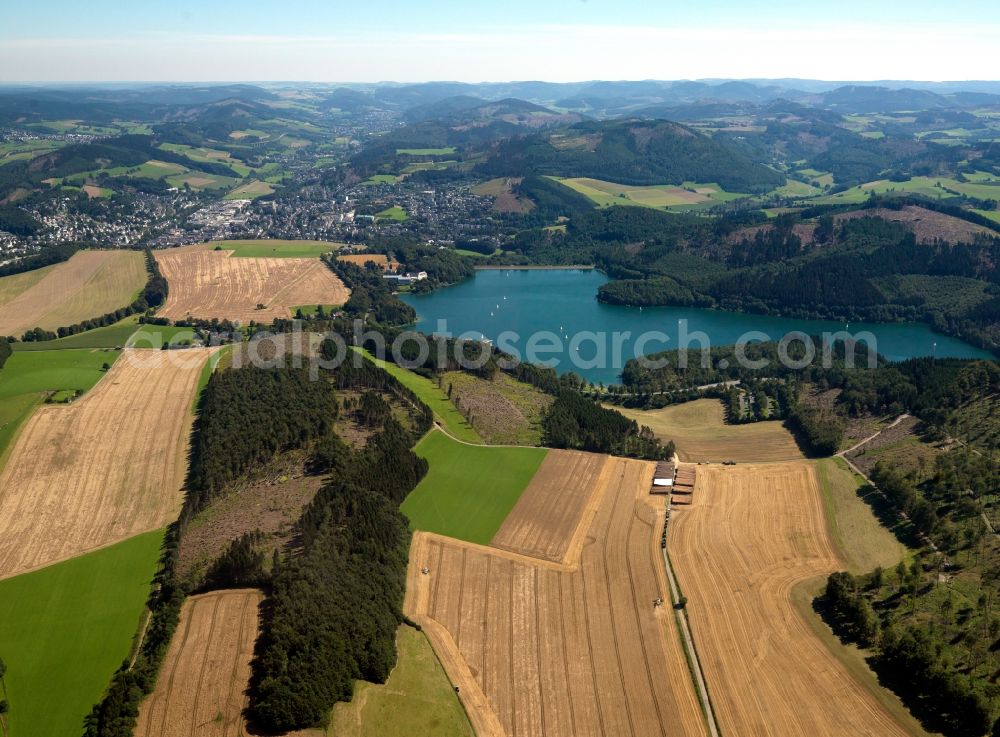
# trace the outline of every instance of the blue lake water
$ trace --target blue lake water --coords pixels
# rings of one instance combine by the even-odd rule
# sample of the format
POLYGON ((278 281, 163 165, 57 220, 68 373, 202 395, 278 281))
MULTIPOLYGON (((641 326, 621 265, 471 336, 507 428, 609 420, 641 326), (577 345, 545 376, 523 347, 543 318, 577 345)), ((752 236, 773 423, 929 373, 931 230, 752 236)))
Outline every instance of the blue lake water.
MULTIPOLYGON (((682 326, 689 337, 696 332, 704 333, 713 345, 729 345, 741 340, 779 339, 794 330, 814 335, 848 329, 852 335, 866 330, 875 336, 877 351, 890 360, 933 355, 940 357, 988 358, 991 354, 954 338, 938 334, 922 323, 873 324, 791 319, 687 307, 624 307, 599 303, 596 299, 597 288, 608 280, 602 273, 591 270, 485 270, 461 284, 426 295, 403 295, 403 299, 418 311, 417 331, 491 339, 502 350, 516 349, 517 355, 530 359, 528 348, 534 346, 533 357, 536 362, 547 361, 561 373, 572 370, 593 382, 616 383, 623 365, 630 357, 678 347, 682 326), (619 335, 620 350, 615 350, 614 333, 619 335), (601 334, 590 339, 584 331, 601 334)), ((696 348, 701 344, 694 340, 688 344, 696 348)))

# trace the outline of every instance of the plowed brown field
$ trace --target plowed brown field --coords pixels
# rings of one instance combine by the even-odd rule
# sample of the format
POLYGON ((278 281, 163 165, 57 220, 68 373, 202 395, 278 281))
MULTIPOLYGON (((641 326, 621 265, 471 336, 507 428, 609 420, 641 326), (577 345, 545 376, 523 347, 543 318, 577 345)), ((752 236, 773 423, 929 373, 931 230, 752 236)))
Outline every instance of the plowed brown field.
POLYGON ((166 525, 177 517, 180 508, 192 420, 191 405, 202 367, 213 349, 195 349, 183 351, 126 350, 94 389, 72 404, 43 406, 26 422, 0 475, 0 578, 54 563, 166 525))
POLYGON ((0 303, 0 336, 12 335, 19 337, 24 332, 35 327, 52 330, 106 314, 130 304, 146 282, 147 277, 142 252, 133 251, 78 251, 69 260, 49 268, 38 281, 22 275, 4 278, 25 288, 14 296, 7 294, 7 299, 0 303))
MULTIPOLYGON (((669 606, 654 608, 652 600, 669 594, 658 542, 664 512, 661 500, 650 500, 647 493, 653 470, 653 464, 609 457, 603 463, 592 464, 578 481, 584 489, 599 487, 594 494, 594 517, 586 526, 587 538, 578 563, 567 565, 418 532, 411 550, 406 612, 424 628, 452 681, 460 687, 460 694, 479 737, 549 737, 705 735, 705 727, 678 638, 676 622, 669 606)), ((575 496, 564 487, 558 492, 564 502, 587 506, 586 493, 575 496)), ((565 539, 571 525, 563 522, 561 512, 553 515, 554 530, 565 539)))
POLYGON ((168 299, 158 314, 171 319, 190 317, 226 319, 246 323, 252 320, 268 323, 277 318, 288 318, 292 316, 291 308, 300 305, 343 304, 349 296, 349 289, 317 258, 234 258, 230 250, 206 250, 205 243, 195 246, 155 252, 156 258, 169 285, 168 299), (257 310, 258 304, 265 306, 257 310))
POLYGON ((491 546, 555 562, 574 562, 578 560, 586 531, 607 480, 604 475, 605 468, 609 473, 614 464, 608 456, 597 454, 563 450, 550 450, 532 480, 491 541, 491 546), (589 511, 588 519, 584 520, 585 514, 589 511))
POLYGON ((241 737, 247 734, 242 714, 246 704, 246 691, 251 669, 250 664, 259 627, 258 607, 263 597, 258 590, 230 590, 193 597, 184 602, 178 627, 172 640, 154 691, 142 704, 134 737, 241 737))
POLYGON ((688 616, 722 734, 776 737, 900 736, 908 734, 860 683, 856 681, 811 630, 792 605, 791 592, 797 583, 843 568, 829 538, 819 486, 813 465, 804 462, 732 467, 710 466, 699 468, 693 505, 672 515, 669 531, 670 558, 688 601, 688 616))

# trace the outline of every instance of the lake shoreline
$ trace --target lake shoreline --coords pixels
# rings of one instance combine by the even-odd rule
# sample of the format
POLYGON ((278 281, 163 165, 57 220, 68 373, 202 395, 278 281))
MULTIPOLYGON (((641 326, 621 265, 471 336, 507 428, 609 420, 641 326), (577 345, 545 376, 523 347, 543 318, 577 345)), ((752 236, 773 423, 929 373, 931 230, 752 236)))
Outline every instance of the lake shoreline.
POLYGON ((587 270, 589 271, 597 269, 595 265, 576 264, 577 265, 512 265, 508 266, 500 265, 477 265, 473 267, 477 271, 503 271, 507 270, 530 271, 580 270, 587 270))
POLYGON ((688 345, 731 345, 741 340, 775 340, 799 332, 811 335, 871 332, 876 350, 891 362, 917 357, 992 358, 991 352, 937 332, 926 322, 867 323, 795 318, 707 308, 669 306, 641 307, 601 303, 596 297, 597 289, 609 279, 598 270, 557 267, 524 269, 497 267, 475 271, 475 277, 427 294, 407 294, 400 297, 418 312, 415 330, 431 334, 437 332, 507 340, 508 350, 535 362, 555 361, 554 368, 561 373, 572 370, 592 382, 616 383, 628 359, 688 345), (531 359, 528 349, 531 339, 544 355, 531 359), (552 339, 558 344, 547 348, 552 339))

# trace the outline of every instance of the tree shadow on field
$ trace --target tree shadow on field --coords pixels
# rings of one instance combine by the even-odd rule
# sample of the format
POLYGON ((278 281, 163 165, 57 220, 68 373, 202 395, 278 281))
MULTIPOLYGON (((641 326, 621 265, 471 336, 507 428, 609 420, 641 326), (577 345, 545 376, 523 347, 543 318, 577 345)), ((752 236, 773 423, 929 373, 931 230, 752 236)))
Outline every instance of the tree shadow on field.
POLYGON ((869 507, 882 526, 892 532, 899 542, 911 549, 919 549, 922 544, 918 537, 916 529, 911 522, 902 518, 894 507, 871 484, 865 483, 856 492, 857 497, 869 507))

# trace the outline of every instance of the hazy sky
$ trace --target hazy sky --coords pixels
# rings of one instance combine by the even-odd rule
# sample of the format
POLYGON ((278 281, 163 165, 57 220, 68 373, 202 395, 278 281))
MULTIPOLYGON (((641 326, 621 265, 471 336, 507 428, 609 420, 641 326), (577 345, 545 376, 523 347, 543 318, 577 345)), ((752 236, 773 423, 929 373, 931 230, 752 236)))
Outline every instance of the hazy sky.
POLYGON ((930 80, 1000 79, 1000 3, 995 0, 862 0, 772 0, 766 3, 731 0, 672 1, 658 0, 359 0, 355 2, 291 0, 130 0, 5 0, 0 27, 0 81, 217 81, 230 80, 379 81, 459 80, 464 81, 634 79, 797 77, 839 80, 909 79, 930 80))

